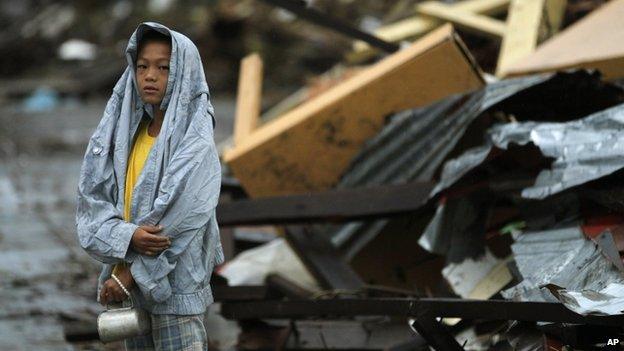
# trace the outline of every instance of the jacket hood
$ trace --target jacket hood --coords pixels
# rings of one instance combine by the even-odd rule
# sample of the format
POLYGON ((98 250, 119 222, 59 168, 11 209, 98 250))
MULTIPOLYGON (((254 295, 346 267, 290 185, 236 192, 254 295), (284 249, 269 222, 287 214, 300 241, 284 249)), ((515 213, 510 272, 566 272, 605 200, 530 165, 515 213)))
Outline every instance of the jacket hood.
MULTIPOLYGON (((208 94, 209 92, 205 78, 200 56, 196 46, 188 37, 165 26, 159 23, 153 22, 145 22, 138 25, 129 40, 125 53, 130 73, 137 96, 140 96, 135 72, 136 68, 138 44, 146 32, 152 30, 156 31, 171 38, 171 56, 169 64, 169 76, 165 94, 159 108, 164 111, 168 109, 171 98, 174 91, 181 84, 183 79, 188 79, 200 83, 194 85, 194 90, 189 92, 188 100, 191 100, 202 94, 208 94)), ((136 103, 137 108, 144 108, 152 118, 153 116, 152 105, 144 104, 139 97, 136 103)), ((213 115, 212 111, 208 112, 213 115)))

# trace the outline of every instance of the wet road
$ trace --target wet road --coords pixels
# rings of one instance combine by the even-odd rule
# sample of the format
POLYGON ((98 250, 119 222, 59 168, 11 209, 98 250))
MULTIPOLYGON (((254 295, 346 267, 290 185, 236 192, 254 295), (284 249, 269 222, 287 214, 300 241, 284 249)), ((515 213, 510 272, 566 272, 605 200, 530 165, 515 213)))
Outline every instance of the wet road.
MULTIPOLYGON (((78 245, 74 228, 75 195, 82 155, 90 134, 98 123, 105 101, 97 101, 82 105, 62 108, 46 113, 21 113, 6 107, 0 109, 0 350, 70 350, 93 349, 97 350, 118 349, 118 344, 105 346, 96 341, 69 342, 66 335, 79 334, 76 327, 92 328, 97 314, 103 309, 95 302, 96 278, 100 268, 98 262, 90 258, 78 245)), ((213 101, 217 112, 218 128, 214 137, 218 142, 231 135, 233 107, 233 100, 213 101)))

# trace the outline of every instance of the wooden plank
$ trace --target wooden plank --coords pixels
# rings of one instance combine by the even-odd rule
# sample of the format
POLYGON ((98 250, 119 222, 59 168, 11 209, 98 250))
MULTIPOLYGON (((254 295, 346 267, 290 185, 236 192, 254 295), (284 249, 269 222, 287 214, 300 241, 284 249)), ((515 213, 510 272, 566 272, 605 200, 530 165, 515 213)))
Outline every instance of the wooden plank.
POLYGON ((245 57, 241 61, 238 86, 236 109, 234 132, 234 143, 239 144, 257 128, 261 109, 262 82, 263 78, 263 64, 262 60, 258 54, 254 53, 245 57))
POLYGON ((370 299, 346 298, 344 299, 327 299, 286 301, 282 300, 270 300, 247 302, 223 303, 221 313, 226 318, 235 319, 258 318, 326 318, 331 315, 331 318, 362 316, 386 316, 409 317, 417 316, 419 310, 426 310, 436 317, 450 317, 466 319, 501 320, 514 320, 532 322, 540 321, 545 322, 571 323, 612 326, 621 326, 624 321, 624 316, 620 315, 610 316, 582 316, 568 309, 562 303, 540 302, 525 302, 502 300, 472 300, 453 298, 378 298, 370 299))
POLYGON ((266 198, 220 203, 217 209, 217 221, 221 227, 235 225, 279 224, 330 220, 333 222, 380 218, 408 213, 418 210, 427 202, 429 193, 433 188, 434 184, 430 182, 414 182, 400 185, 391 185, 354 189, 335 190, 305 195, 296 195, 266 198))
POLYGON ((443 26, 409 47, 394 54, 278 118, 261 126, 241 144, 225 152, 224 159, 249 195, 253 197, 298 193, 327 189, 334 185, 365 142, 383 127, 386 116, 394 112, 429 104, 451 94, 464 92, 478 88, 484 84, 478 68, 460 43, 451 26, 443 26))
POLYGON ((459 27, 477 34, 482 34, 491 37, 498 38, 502 38, 505 33, 506 23, 487 16, 476 14, 462 9, 458 9, 435 1, 427 1, 417 5, 417 11, 421 14, 433 17, 442 20, 450 22, 459 27))
POLYGON ((612 80, 624 77, 624 20, 624 0, 611 0, 538 47, 535 52, 511 65, 507 71, 505 76, 512 76, 576 68, 599 69, 607 80, 612 80))
MULTIPOLYGON (((455 9, 461 10, 474 13, 485 15, 496 15, 505 12, 511 0, 463 0, 448 5, 451 6, 455 9)), ((418 8, 418 5, 414 6, 418 8)))
POLYGON ((215 285, 212 288, 214 300, 219 302, 226 301, 234 301, 257 300, 263 300, 269 297, 268 288, 265 286, 251 285, 237 286, 215 285))
MULTIPOLYGON (((415 39, 425 34, 443 24, 443 22, 435 18, 421 15, 417 15, 379 28, 374 32, 376 36, 387 41, 396 42, 415 39)), ((495 15, 503 13, 507 10, 510 0, 463 0, 449 5, 456 9, 459 9, 478 14, 487 15, 495 15)), ((353 51, 347 55, 347 59, 352 62, 362 62, 379 51, 362 41, 356 41, 353 45, 353 51)))
POLYGON ((411 327, 420 335, 424 338, 429 346, 435 350, 442 351, 463 351, 464 349, 456 340, 450 332, 446 328, 446 327, 436 320, 435 317, 427 313, 419 311, 419 315, 411 321, 411 327))
POLYGON ((508 70, 510 66, 532 53, 540 42, 553 35, 558 31, 561 25, 567 2, 566 0, 513 0, 510 5, 507 20, 507 30, 503 39, 498 60, 497 71, 497 76, 504 76, 508 70))
POLYGON ((341 257, 339 252, 331 243, 328 239, 321 235, 314 235, 308 231, 305 227, 299 226, 289 226, 286 230, 286 239, 297 255, 323 288, 330 289, 336 289, 356 291, 364 287, 364 283, 354 270, 341 257))
POLYGON ((267 285, 269 289, 274 290, 278 292, 288 298, 293 299, 304 299, 313 297, 313 292, 309 290, 304 288, 287 278, 279 274, 275 273, 272 273, 267 276, 265 280, 267 285))

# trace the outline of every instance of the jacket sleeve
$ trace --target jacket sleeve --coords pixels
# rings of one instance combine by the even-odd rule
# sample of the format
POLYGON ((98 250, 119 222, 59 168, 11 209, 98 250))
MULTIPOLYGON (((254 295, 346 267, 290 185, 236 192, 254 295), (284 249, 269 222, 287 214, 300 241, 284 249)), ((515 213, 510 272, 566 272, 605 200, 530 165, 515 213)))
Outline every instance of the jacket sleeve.
POLYGON ((202 138, 200 140, 188 141, 180 149, 176 151, 176 155, 167 169, 160 192, 160 196, 155 200, 154 209, 147 217, 148 222, 159 224, 163 226, 163 234, 171 238, 171 246, 155 257, 137 255, 131 266, 131 272, 135 281, 144 295, 158 302, 163 302, 171 296, 171 287, 167 275, 177 266, 180 255, 193 243, 196 236, 204 234, 210 221, 216 221, 215 211, 218 201, 221 183, 221 170, 218 155, 213 140, 202 138), (159 211, 163 215, 157 220, 159 211))
MULTIPOLYGON (((81 169, 77 198, 76 224, 78 240, 82 248, 91 256, 100 262, 112 264, 131 260, 129 247, 132 236, 138 226, 124 221, 120 212, 115 206, 116 189, 112 160, 107 147, 108 143, 102 142, 102 135, 94 135, 89 142, 81 169)), ((101 123, 110 123, 106 120, 101 123)))

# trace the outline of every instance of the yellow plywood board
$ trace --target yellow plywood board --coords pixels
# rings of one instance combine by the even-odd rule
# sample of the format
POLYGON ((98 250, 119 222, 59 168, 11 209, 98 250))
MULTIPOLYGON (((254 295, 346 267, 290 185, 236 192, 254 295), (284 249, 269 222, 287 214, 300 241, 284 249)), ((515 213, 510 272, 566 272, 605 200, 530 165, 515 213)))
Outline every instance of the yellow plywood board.
POLYGON ((455 93, 465 92, 483 86, 483 81, 479 71, 449 24, 423 38, 409 47, 394 54, 280 117, 263 125, 246 138, 244 142, 224 154, 224 160, 249 194, 254 197, 278 195, 328 189, 336 183, 366 140, 378 133, 383 126, 385 117, 392 113, 407 109, 426 105, 455 93))
POLYGON ((612 0, 599 8, 538 47, 534 53, 510 66, 506 72, 506 76, 513 76, 575 68, 600 69, 607 80, 615 79, 624 77, 624 15, 624 0, 612 0))

